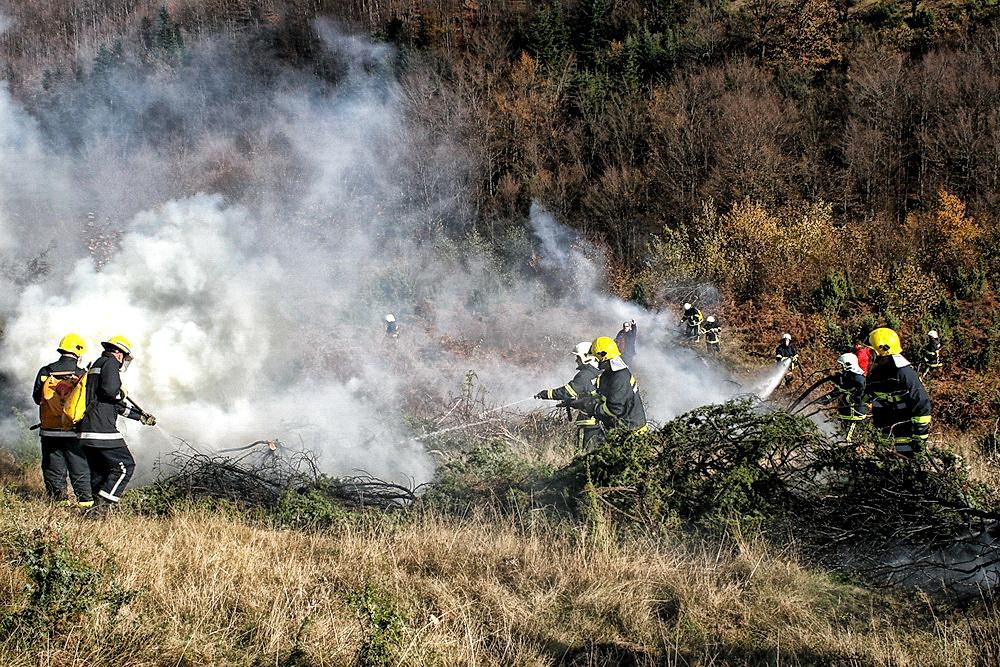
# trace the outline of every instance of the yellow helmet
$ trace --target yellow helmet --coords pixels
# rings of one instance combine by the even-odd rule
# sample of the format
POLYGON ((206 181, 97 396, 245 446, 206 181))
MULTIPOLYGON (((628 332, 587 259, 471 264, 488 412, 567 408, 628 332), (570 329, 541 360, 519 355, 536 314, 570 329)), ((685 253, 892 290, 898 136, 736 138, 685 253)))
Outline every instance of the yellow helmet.
POLYGON ((62 337, 58 345, 57 351, 74 355, 78 357, 82 357, 86 350, 86 345, 84 339, 79 335, 75 333, 69 333, 62 337))
POLYGON ((897 333, 891 329, 887 328, 879 328, 872 331, 869 337, 869 344, 876 352, 877 356, 885 356, 901 354, 902 350, 900 339, 897 333))
POLYGON ((621 353, 615 341, 608 337, 597 337, 590 346, 590 354, 600 361, 604 361, 620 357, 621 353))
POLYGON ((130 341, 123 336, 118 335, 110 338, 106 341, 102 342, 102 346, 107 350, 118 351, 122 352, 126 358, 131 359, 132 357, 132 345, 130 341))

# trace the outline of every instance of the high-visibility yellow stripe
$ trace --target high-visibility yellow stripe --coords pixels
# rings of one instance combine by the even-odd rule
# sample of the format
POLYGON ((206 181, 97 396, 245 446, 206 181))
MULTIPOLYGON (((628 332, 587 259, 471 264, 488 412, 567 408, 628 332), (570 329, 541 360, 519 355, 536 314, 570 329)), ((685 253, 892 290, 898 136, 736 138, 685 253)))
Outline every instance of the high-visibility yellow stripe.
POLYGON ((927 424, 931 423, 932 418, 929 414, 925 416, 916 416, 911 418, 911 422, 915 424, 927 424))
POLYGON ((566 384, 565 386, 564 384, 564 389, 569 393, 572 398, 576 398, 578 397, 578 393, 574 390, 571 384, 566 384))

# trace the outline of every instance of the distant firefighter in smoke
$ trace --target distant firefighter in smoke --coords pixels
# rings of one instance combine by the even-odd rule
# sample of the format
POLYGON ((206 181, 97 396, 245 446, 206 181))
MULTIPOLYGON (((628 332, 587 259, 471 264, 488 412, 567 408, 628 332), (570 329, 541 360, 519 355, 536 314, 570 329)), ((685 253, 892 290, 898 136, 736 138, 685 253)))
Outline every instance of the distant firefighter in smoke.
POLYGON ((615 341, 626 363, 630 364, 634 361, 637 350, 637 328, 635 319, 622 323, 622 328, 615 337, 615 341))
POLYGON ((595 390, 596 379, 600 373, 596 359, 590 353, 591 343, 586 341, 578 344, 574 349, 573 353, 577 362, 576 373, 570 381, 561 387, 543 390, 536 394, 535 398, 545 400, 559 400, 563 406, 575 411, 574 424, 577 428, 577 442, 579 450, 586 451, 601 441, 603 432, 600 425, 594 415, 596 405, 595 390))
POLYGON ((868 376, 866 394, 873 398, 872 415, 874 425, 894 438, 896 453, 911 458, 924 448, 928 439, 931 421, 931 401, 921 380, 909 361, 903 356, 900 338, 894 330, 886 328, 878 328, 869 335, 869 343, 877 355, 868 376))
POLYGON ((131 400, 122 384, 120 374, 127 370, 133 358, 133 346, 126 337, 118 335, 102 343, 105 352, 87 369, 86 412, 79 425, 80 440, 91 470, 91 488, 94 498, 93 512, 102 514, 119 501, 134 472, 135 462, 122 435, 117 428, 118 415, 152 426, 156 424, 155 418, 139 409, 131 400))
POLYGON ((395 340, 399 338, 400 330, 394 314, 390 313, 384 317, 385 325, 385 335, 387 340, 395 340))
POLYGON ((39 406, 42 476, 48 497, 62 505, 69 505, 66 488, 67 475, 73 489, 77 504, 84 509, 94 505, 90 484, 90 473, 85 455, 80 444, 79 436, 74 427, 79 418, 74 416, 73 411, 86 406, 80 395, 85 389, 79 384, 86 371, 79 367, 79 360, 86 350, 85 342, 79 334, 69 333, 60 340, 57 350, 61 355, 58 360, 41 368, 36 375, 33 391, 34 402, 39 406))
POLYGON ((703 319, 703 313, 691 303, 684 303, 682 318, 680 324, 685 325, 685 335, 688 340, 700 340, 701 332, 701 326, 703 319))

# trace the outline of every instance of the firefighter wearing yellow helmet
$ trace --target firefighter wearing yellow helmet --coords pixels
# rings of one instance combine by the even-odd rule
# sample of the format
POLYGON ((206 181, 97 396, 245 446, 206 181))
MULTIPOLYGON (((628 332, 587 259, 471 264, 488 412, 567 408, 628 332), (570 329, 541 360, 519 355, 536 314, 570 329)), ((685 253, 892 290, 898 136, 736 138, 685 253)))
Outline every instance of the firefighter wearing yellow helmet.
POLYGON ((87 393, 87 411, 79 425, 80 437, 91 471, 91 487, 95 501, 95 510, 105 510, 119 500, 134 472, 135 462, 122 435, 117 428, 118 415, 138 421, 146 425, 155 425, 156 419, 126 402, 127 394, 122 384, 120 374, 126 370, 133 359, 133 345, 125 336, 118 335, 102 342, 103 354, 88 368, 87 393))
POLYGON ((897 453, 910 458, 925 447, 929 433, 931 421, 931 401, 919 376, 908 360, 903 356, 900 338, 896 332, 887 327, 873 330, 869 336, 869 345, 875 350, 876 356, 868 375, 865 393, 873 400, 872 419, 875 426, 893 437, 897 453))
POLYGON ((589 352, 597 361, 601 372, 596 382, 596 416, 605 429, 622 427, 634 431, 647 431, 646 416, 638 385, 628 366, 622 358, 618 347, 614 340, 608 337, 598 337, 591 345, 589 352))
POLYGON ((75 333, 68 333, 58 343, 57 350, 61 355, 58 360, 41 368, 36 375, 33 391, 34 402, 39 406, 39 426, 42 474, 47 496, 59 504, 68 505, 67 486, 67 476, 78 506, 86 508, 93 504, 88 464, 72 422, 65 417, 63 407, 68 397, 86 371, 79 366, 80 359, 86 351, 86 344, 82 337, 75 333))

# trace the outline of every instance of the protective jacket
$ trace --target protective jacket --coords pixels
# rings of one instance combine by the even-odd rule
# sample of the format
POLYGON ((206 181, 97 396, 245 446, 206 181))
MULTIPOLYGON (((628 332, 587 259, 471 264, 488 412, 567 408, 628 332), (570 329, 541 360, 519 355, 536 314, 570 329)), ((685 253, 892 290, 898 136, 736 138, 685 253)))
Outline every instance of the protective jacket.
POLYGON ((615 341, 623 357, 628 361, 635 357, 637 347, 636 343, 637 339, 637 327, 633 324, 629 330, 621 329, 615 337, 615 341))
POLYGON ((706 343, 710 346, 716 346, 720 344, 721 325, 717 322, 709 322, 704 325, 704 329, 706 338, 706 343))
POLYGON ((941 341, 936 338, 929 338, 927 345, 924 350, 923 359, 929 368, 939 368, 942 366, 940 352, 942 345, 941 341))
MULTIPOLYGON (((36 405, 41 405, 43 397, 43 386, 48 377, 53 376, 58 377, 81 376, 85 373, 84 369, 79 368, 77 357, 64 353, 56 362, 43 367, 38 371, 34 384, 32 397, 36 405)), ((73 430, 39 429, 39 435, 46 437, 77 438, 77 434, 73 430)))
POLYGON ((893 355, 875 362, 870 371, 865 393, 873 399, 872 415, 875 426, 893 435, 898 453, 910 453, 925 443, 928 438, 931 421, 931 402, 923 384, 908 360, 902 355, 893 355))
POLYGON ((696 325, 701 323, 703 316, 700 310, 693 306, 692 308, 685 310, 682 317, 682 322, 691 325, 696 325))
POLYGON ((838 411, 838 416, 841 420, 850 421, 860 421, 866 419, 868 411, 865 398, 866 378, 864 374, 854 372, 846 369, 837 375, 834 382, 839 400, 838 411))
POLYGON ((81 444, 86 447, 110 449, 127 446, 122 435, 117 428, 117 419, 119 415, 138 421, 143 416, 141 412, 127 406, 124 400, 126 395, 120 379, 120 363, 107 351, 94 362, 87 371, 89 375, 87 387, 87 405, 86 412, 78 427, 81 444))
POLYGON ((606 428, 624 427, 634 431, 646 427, 646 415, 637 382, 627 365, 620 357, 600 363, 601 373, 596 382, 596 392, 597 402, 596 417, 606 428))
POLYGON ((873 360, 874 353, 872 349, 865 345, 859 343, 854 345, 854 352, 858 359, 858 364, 866 376, 868 374, 873 360))
POLYGON ((779 363, 785 359, 790 359, 795 360, 797 357, 797 350, 793 344, 789 343, 787 345, 782 342, 776 348, 775 353, 776 359, 779 363))
POLYGON ((588 406, 593 407, 593 396, 595 389, 595 381, 601 372, 593 364, 581 363, 577 367, 577 372, 570 382, 558 388, 548 389, 543 392, 545 398, 552 400, 557 400, 569 403, 573 407, 583 410, 588 406))

